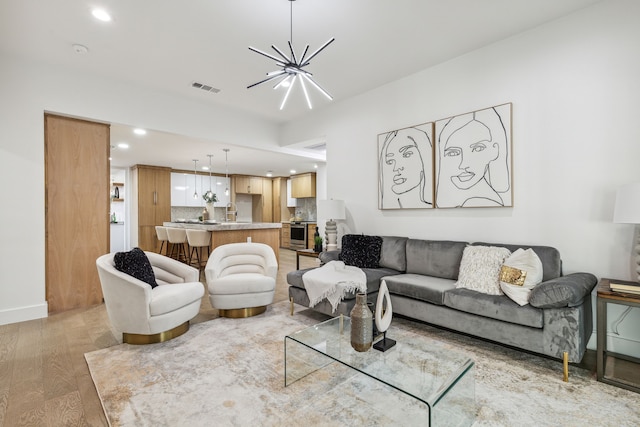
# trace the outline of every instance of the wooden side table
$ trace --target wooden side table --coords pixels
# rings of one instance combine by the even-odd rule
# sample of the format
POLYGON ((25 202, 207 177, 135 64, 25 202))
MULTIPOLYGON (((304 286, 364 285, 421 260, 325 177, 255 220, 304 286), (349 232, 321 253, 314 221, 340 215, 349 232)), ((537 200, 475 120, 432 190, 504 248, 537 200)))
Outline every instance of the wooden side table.
POLYGON ((299 257, 302 256, 316 258, 318 258, 320 252, 316 252, 312 249, 302 249, 300 250, 296 250, 296 269, 298 270, 300 269, 299 264, 299 257))
MULTIPOLYGON (((597 380, 609 384, 640 393, 640 383, 634 383, 629 380, 607 376, 605 371, 608 354, 607 349, 607 304, 616 304, 633 307, 640 307, 640 294, 627 293, 612 291, 610 287, 610 283, 635 283, 631 282, 604 278, 600 280, 597 289, 597 358, 596 362, 597 366, 597 380)), ((609 356, 639 364, 640 364, 640 359, 611 352, 609 356)))

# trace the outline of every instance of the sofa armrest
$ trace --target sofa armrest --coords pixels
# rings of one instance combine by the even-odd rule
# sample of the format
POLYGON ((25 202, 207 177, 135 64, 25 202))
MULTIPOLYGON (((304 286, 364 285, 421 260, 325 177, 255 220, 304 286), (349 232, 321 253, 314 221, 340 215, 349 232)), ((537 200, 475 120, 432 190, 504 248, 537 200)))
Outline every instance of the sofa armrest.
POLYGON ((339 260, 340 250, 333 250, 329 251, 325 251, 320 253, 318 257, 319 261, 320 259, 320 264, 323 265, 331 261, 335 261, 339 260))
POLYGON ((529 302, 533 307, 542 308, 552 308, 571 307, 580 305, 584 298, 590 295, 597 283, 597 279, 593 274, 587 273, 574 273, 568 275, 549 280, 536 285, 533 289, 530 296, 529 302))

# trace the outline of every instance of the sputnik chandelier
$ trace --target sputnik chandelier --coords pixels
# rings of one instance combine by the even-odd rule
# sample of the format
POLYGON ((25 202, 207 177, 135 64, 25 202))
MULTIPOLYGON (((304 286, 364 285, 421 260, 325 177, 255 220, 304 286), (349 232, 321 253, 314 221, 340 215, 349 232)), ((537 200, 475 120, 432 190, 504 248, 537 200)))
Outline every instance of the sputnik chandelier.
POLYGON ((314 87, 331 101, 333 97, 314 80, 311 73, 304 69, 310 64, 311 60, 336 39, 332 38, 310 55, 307 57, 309 47, 308 43, 299 59, 294 52, 292 30, 292 9, 294 0, 289 0, 291 4, 291 28, 290 37, 288 44, 290 52, 290 56, 288 56, 277 47, 271 44, 272 49, 280 56, 280 58, 264 52, 249 45, 250 50, 275 61, 277 66, 281 69, 267 73, 267 78, 251 85, 247 86, 248 89, 266 82, 279 79, 272 89, 277 89, 281 87, 288 87, 279 110, 283 109, 295 83, 299 80, 309 108, 311 109, 312 106, 305 82, 306 81, 314 87))

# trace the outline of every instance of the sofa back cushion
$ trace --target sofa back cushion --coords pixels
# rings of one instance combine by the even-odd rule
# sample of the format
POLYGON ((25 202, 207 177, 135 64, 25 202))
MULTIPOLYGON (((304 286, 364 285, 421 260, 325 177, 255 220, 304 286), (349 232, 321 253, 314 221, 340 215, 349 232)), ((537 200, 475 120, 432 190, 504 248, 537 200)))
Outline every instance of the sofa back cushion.
POLYGON ((384 236, 382 238, 382 246, 380 256, 379 265, 380 267, 389 268, 403 273, 406 269, 406 245, 408 237, 384 236))
POLYGON ((471 245, 493 246, 504 247, 513 252, 520 248, 527 249, 531 248, 539 257, 543 267, 543 272, 542 281, 545 281, 557 278, 562 276, 562 260, 561 262, 559 251, 555 248, 547 246, 539 246, 519 245, 495 243, 475 242, 471 245))
POLYGON ((467 242, 450 241, 432 241, 428 240, 408 239, 406 246, 406 251, 407 273, 419 274, 448 279, 457 280, 461 260, 464 249, 467 245, 467 242))

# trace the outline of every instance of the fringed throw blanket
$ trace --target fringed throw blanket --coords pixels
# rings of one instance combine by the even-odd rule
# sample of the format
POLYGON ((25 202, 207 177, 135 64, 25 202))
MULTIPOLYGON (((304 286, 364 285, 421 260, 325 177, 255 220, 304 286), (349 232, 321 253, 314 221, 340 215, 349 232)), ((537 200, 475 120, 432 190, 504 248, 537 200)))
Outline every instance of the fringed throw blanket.
POLYGON ((360 268, 346 265, 341 261, 331 261, 321 267, 309 271, 303 274, 303 282, 310 300, 310 307, 313 307, 326 297, 332 307, 332 312, 336 310, 337 306, 344 297, 347 292, 366 292, 366 277, 364 272, 360 268))

